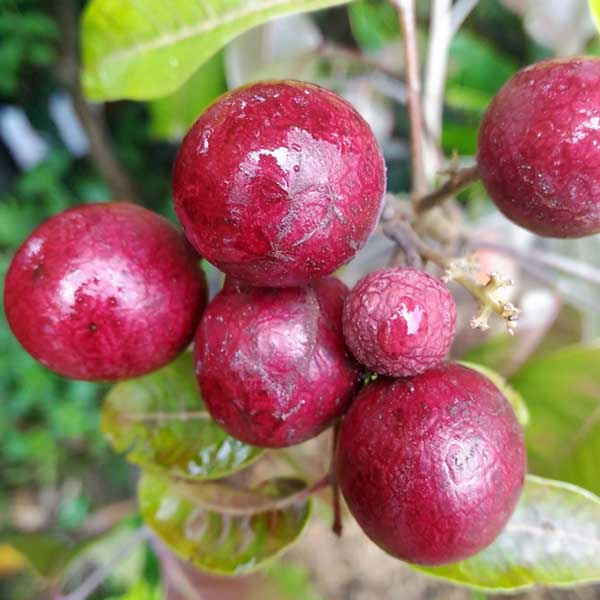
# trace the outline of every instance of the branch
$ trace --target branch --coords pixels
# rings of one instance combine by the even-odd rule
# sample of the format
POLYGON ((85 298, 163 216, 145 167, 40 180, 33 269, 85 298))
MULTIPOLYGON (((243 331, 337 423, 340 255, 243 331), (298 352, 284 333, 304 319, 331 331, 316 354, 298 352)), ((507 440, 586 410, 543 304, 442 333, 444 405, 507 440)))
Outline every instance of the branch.
POLYGON ((341 57, 370 68, 382 73, 391 79, 398 81, 402 81, 397 73, 363 52, 357 49, 342 45, 330 42, 323 42, 317 46, 316 53, 322 57, 329 58, 341 57))
POLYGON ((500 243, 480 241, 470 238, 469 243, 472 247, 494 250, 520 260, 521 265, 532 262, 542 266, 549 267, 553 269, 596 285, 600 285, 600 269, 599 269, 588 263, 555 253, 537 249, 529 249, 526 251, 521 251, 515 247, 500 243))
POLYGON ((441 136, 445 86, 446 82, 449 49, 452 36, 452 0, 433 0, 431 7, 431 19, 430 23, 428 52, 425 75, 423 102, 424 124, 430 135, 426 145, 426 158, 425 165, 427 181, 431 185, 439 168, 441 158, 439 144, 441 136))
POLYGON ((499 298, 497 292, 502 288, 512 285, 512 281, 503 279, 493 272, 489 274, 488 282, 482 285, 475 280, 477 269, 473 261, 463 258, 447 258, 439 252, 426 244, 407 224, 395 223, 387 223, 383 229, 384 234, 394 241, 398 239, 409 240, 423 258, 439 266, 444 272, 442 279, 446 282, 455 281, 466 289, 479 304, 479 314, 471 320, 471 327, 483 330, 489 329, 488 320, 492 313, 495 313, 505 320, 507 329, 510 334, 514 334, 520 312, 513 304, 506 302, 499 298))
POLYGON ((92 106, 86 99, 81 88, 80 79, 80 67, 78 38, 79 34, 77 5, 71 0, 55 0, 55 9, 61 35, 61 46, 57 64, 57 71, 60 78, 72 97, 74 109, 88 138, 90 149, 90 153, 98 169, 109 185, 116 200, 139 202, 139 194, 135 185, 127 172, 114 153, 109 137, 104 117, 99 107, 92 106))
POLYGON ((417 200, 416 205, 416 212, 421 213, 425 212, 436 206, 478 180, 480 176, 478 166, 474 166, 455 171, 451 175, 447 182, 433 192, 424 196, 417 200))
POLYGON ((416 34, 415 0, 390 0, 397 10, 399 14, 400 23, 403 34, 408 110, 409 114, 412 167, 412 189, 413 201, 425 192, 427 187, 424 160, 424 142, 423 123, 420 93, 421 91, 418 48, 416 34))
POLYGON ((59 600, 85 600, 91 596, 113 572, 115 568, 123 562, 132 552, 137 546, 149 538, 149 530, 146 525, 137 530, 129 539, 127 539, 123 544, 107 562, 99 567, 75 590, 67 595, 59 596, 59 600))

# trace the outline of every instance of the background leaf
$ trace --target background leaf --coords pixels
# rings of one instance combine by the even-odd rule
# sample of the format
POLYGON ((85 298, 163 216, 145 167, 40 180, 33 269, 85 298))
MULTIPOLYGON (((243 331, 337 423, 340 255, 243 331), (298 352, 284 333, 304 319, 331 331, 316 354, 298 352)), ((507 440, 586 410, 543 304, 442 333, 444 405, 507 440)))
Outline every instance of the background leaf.
POLYGON ((400 36, 398 16, 392 4, 384 0, 360 0, 351 3, 348 9, 348 13, 353 35, 360 46, 367 51, 371 51, 379 49, 392 40, 400 36))
POLYGON ((510 379, 510 383, 525 399, 531 415, 531 422, 526 432, 527 447, 530 470, 537 474, 567 481, 586 488, 596 494, 600 494, 600 479, 597 474, 600 457, 600 348, 596 345, 577 345, 557 351, 529 362, 510 379))
POLYGON ((122 98, 145 99, 156 98, 173 92, 195 72, 197 68, 212 56, 229 41, 241 33, 268 20, 287 14, 310 11, 344 3, 348 0, 173 0, 166 2, 159 0, 90 0, 82 20, 83 83, 87 96, 93 100, 108 100, 122 98))
POLYGON ((117 384, 108 394, 104 402, 102 418, 102 431, 116 450, 122 452, 129 450, 127 460, 145 468, 183 478, 196 480, 218 478, 246 467, 261 454, 262 450, 243 443, 229 436, 212 420, 206 411, 198 391, 191 353, 185 353, 173 363, 158 371, 149 375, 117 384))
POLYGON ((587 491, 566 483, 548 480, 529 475, 516 510, 505 529, 492 545, 474 557, 455 564, 439 567, 418 567, 419 570, 456 583, 495 592, 504 592, 524 589, 537 584, 560 586, 600 580, 600 499, 587 491))
POLYGON ((40 577, 49 581, 56 581, 61 577, 69 565, 90 545, 91 541, 87 540, 79 542, 45 533, 16 533, 6 537, 5 541, 22 555, 33 570, 40 577))
POLYGON ((151 122, 151 133, 155 138, 173 141, 179 141, 195 121, 210 104, 219 96, 227 90, 227 86, 224 67, 223 53, 219 52, 199 68, 177 91, 170 95, 153 101, 149 103, 151 122))
MULTIPOLYGON (((142 516, 157 536, 174 552, 200 569, 221 574, 238 574, 250 572, 259 566, 266 560, 278 554, 297 539, 307 522, 310 512, 310 500, 300 501, 280 510, 271 510, 235 516, 207 510, 193 499, 190 488, 203 486, 176 487, 167 479, 145 473, 140 482, 138 494, 142 516)), ((288 496, 306 487, 301 480, 289 478, 279 478, 268 481, 254 491, 275 500, 288 496)))

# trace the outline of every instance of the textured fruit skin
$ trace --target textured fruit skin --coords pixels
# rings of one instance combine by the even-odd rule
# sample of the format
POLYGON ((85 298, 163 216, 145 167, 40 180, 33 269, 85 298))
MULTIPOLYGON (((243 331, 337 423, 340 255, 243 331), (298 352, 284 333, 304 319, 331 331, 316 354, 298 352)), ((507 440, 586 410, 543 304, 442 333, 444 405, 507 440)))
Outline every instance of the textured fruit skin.
POLYGON ((27 351, 48 368, 66 377, 92 381, 130 378, 152 371, 168 363, 189 344, 206 302, 206 282, 198 264, 199 260, 180 232, 164 218, 141 207, 121 202, 83 205, 62 212, 41 224, 20 247, 12 261, 5 282, 4 303, 7 319, 14 334, 27 351))
POLYGON ((600 231, 600 59, 588 57, 543 61, 520 71, 501 90, 487 109, 479 133, 478 163, 484 185, 496 205, 510 220, 535 233, 544 236, 567 238, 589 235, 600 231))
POLYGON ((444 284, 425 272, 410 268, 389 268, 372 272, 359 281, 346 299, 343 315, 343 329, 347 345, 358 361, 377 373, 393 376, 412 376, 436 365, 446 356, 454 338, 456 323, 456 306, 452 296, 444 284))
POLYGON ((470 369, 451 363, 430 370, 411 379, 380 379, 361 390, 342 424, 336 458, 336 465, 340 487, 352 513, 366 534, 385 551, 403 560, 421 565, 436 565, 459 561, 483 549, 495 539, 514 510, 524 481, 526 462, 522 431, 511 407, 500 391, 485 377, 470 369))
POLYGON ((368 125, 348 103, 333 93, 313 85, 290 81, 259 82, 224 95, 198 119, 182 142, 174 168, 173 186, 176 212, 188 239, 205 258, 226 273, 252 285, 279 287, 301 285, 332 272, 351 259, 373 231, 380 214, 385 186, 385 165, 378 145, 368 125))
POLYGON ((342 303, 348 289, 336 278, 325 278, 309 286, 283 289, 236 286, 231 283, 210 303, 201 321, 195 340, 196 371, 203 398, 213 418, 231 435, 250 444, 267 447, 282 447, 299 443, 318 434, 345 412, 359 383, 360 369, 345 347, 341 327, 342 303))

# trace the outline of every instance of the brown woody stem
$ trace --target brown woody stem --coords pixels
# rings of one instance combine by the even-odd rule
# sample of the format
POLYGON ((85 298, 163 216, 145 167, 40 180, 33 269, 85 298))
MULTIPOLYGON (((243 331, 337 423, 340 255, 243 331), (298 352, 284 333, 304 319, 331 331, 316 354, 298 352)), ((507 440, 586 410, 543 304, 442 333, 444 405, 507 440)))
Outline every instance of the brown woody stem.
POLYGON ((423 213, 438 205, 444 201, 470 185, 479 179, 479 170, 477 165, 453 172, 448 180, 440 187, 436 190, 422 197, 415 202, 415 209, 417 213, 423 213))

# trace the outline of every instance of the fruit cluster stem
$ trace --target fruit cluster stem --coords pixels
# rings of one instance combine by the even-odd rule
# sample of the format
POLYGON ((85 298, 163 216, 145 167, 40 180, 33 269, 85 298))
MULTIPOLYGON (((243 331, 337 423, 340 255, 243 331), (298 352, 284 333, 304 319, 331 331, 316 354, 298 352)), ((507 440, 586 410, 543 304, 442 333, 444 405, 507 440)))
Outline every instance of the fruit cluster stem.
POLYGON ((411 255, 418 253, 422 259, 434 263, 444 271, 443 279, 445 282, 454 281, 467 290, 479 304, 479 312, 471 321, 471 327, 478 329, 485 330, 489 328, 488 319, 494 313, 505 320, 508 332, 512 335, 516 328, 520 310, 511 303, 503 301, 498 295, 498 290, 512 285, 512 281, 503 279, 494 273, 490 273, 485 284, 478 283, 475 279, 476 265, 467 258, 448 258, 438 251, 426 244, 406 222, 397 222, 384 225, 383 230, 384 234, 397 243, 404 253, 411 255))

